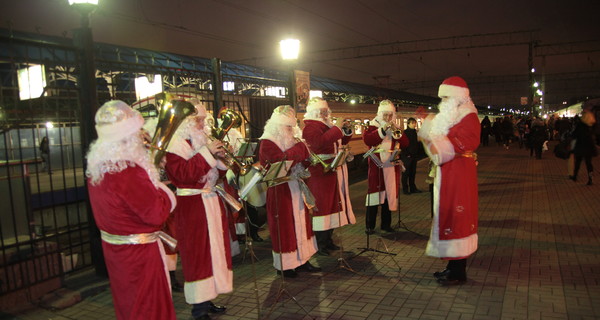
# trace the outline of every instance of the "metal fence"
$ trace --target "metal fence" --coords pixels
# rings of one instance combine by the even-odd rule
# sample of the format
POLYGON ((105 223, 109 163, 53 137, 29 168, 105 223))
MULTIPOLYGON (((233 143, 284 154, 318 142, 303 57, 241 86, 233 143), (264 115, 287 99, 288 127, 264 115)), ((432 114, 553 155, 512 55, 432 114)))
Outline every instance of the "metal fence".
POLYGON ((76 87, 71 84, 77 64, 75 51, 72 47, 6 38, 0 38, 0 45, 0 295, 54 280, 58 286, 63 273, 89 266, 88 214, 85 208, 86 194, 82 168, 82 152, 78 122, 79 108, 76 87), (43 137, 49 138, 47 158, 39 149, 43 137), (36 91, 36 84, 40 84, 41 91, 36 91))
MULTIPOLYGON (((67 44, 0 36, 0 296, 50 282, 59 285, 64 275, 91 266, 93 262, 90 246, 94 245, 95 230, 88 203, 84 174, 84 154, 81 136, 84 128, 80 128, 81 110, 79 100, 80 88, 76 76, 80 65, 76 48, 67 44), (49 152, 47 157, 41 153, 40 144, 44 137, 48 138, 49 152), (42 81, 42 89, 35 91, 35 81, 42 81), (28 99, 23 89, 31 89, 33 93, 28 99), (36 78, 36 70, 43 70, 41 78, 36 78), (22 79, 29 79, 27 86, 22 79)), ((267 97, 269 88, 276 88, 285 95, 286 81, 276 77, 258 77, 254 74, 245 76, 242 71, 229 66, 223 68, 222 79, 215 80, 210 59, 176 57, 153 53, 96 45, 95 55, 97 95, 99 106, 110 99, 120 99, 131 105, 136 101, 135 78, 157 74, 162 78, 164 90, 199 96, 205 103, 208 110, 213 110, 215 98, 213 84, 221 81, 235 83, 229 90, 225 90, 220 97, 223 106, 241 111, 248 121, 241 129, 249 138, 262 135, 262 127, 274 107, 287 101, 285 97, 267 97)))

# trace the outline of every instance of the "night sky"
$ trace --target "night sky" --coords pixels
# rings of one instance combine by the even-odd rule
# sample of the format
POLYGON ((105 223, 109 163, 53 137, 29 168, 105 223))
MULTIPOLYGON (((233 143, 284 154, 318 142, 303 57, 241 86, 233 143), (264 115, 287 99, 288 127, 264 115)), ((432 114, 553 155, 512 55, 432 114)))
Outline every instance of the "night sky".
MULTIPOLYGON (((473 99, 477 105, 517 106, 521 96, 528 96, 528 42, 534 40, 543 47, 534 49, 535 78, 543 84, 547 107, 558 106, 577 97, 600 96, 600 1, 546 1, 530 0, 476 1, 306 0, 302 1, 270 0, 252 1, 217 0, 209 1, 179 0, 167 1, 145 0, 100 0, 100 5, 92 15, 91 24, 95 41, 209 58, 217 57, 223 60, 279 69, 287 68, 277 52, 279 40, 291 36, 302 40, 301 59, 296 62, 296 68, 308 71, 315 75, 435 96, 440 82, 450 75, 461 75, 469 84, 473 99), (578 51, 578 53, 550 55, 565 50, 578 51), (556 46, 549 45, 580 41, 584 43, 556 46), (496 46, 489 45, 519 43, 519 44, 496 46)), ((0 0, 0 23, 3 28, 72 38, 72 30, 79 25, 79 14, 68 5, 67 0, 24 0, 16 1, 0 0)))

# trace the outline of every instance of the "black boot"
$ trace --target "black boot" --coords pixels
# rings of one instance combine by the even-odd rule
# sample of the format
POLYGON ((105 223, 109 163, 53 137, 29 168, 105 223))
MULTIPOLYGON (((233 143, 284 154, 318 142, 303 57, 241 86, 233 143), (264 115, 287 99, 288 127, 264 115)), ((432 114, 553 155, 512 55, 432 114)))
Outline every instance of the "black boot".
POLYGON ((593 172, 588 172, 588 180, 587 185, 593 185, 593 172))
POLYGON ((183 286, 180 284, 176 278, 175 271, 169 271, 170 279, 171 283, 171 287, 174 292, 183 292, 184 290, 183 286))

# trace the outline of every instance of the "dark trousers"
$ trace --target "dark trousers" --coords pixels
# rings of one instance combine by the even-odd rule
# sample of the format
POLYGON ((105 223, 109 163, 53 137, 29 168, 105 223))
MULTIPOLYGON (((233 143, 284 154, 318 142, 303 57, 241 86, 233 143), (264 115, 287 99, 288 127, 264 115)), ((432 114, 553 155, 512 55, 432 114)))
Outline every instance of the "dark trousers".
POLYGON ((406 170, 402 174, 402 178, 401 178, 403 190, 405 191, 414 192, 417 188, 415 183, 415 179, 417 167, 417 162, 413 157, 409 157, 402 160, 406 170))
POLYGON ((458 260, 448 260, 447 269, 450 270, 450 274, 447 279, 456 280, 466 280, 466 265, 467 259, 460 259, 458 260))
POLYGON ((202 316, 206 315, 209 313, 210 305, 210 301, 204 301, 206 302, 197 303, 192 305, 192 311, 191 311, 193 318, 198 318, 202 316))
POLYGON ((318 248, 319 250, 326 249, 327 245, 333 244, 332 236, 333 232, 333 228, 328 230, 322 231, 314 231, 314 233, 316 237, 318 248))
MULTIPOLYGON (((389 208, 387 200, 381 206, 381 229, 386 229, 391 227, 391 212, 389 208)), ((366 219, 366 229, 374 229, 376 224, 377 211, 379 206, 375 205, 376 206, 367 206, 366 219)))
POLYGON ((588 175, 589 177, 591 173, 593 173, 594 168, 593 170, 592 158, 591 156, 587 156, 575 155, 574 172, 572 176, 577 177, 581 164, 582 160, 585 160, 586 167, 587 169, 588 175))
POLYGON ((256 239, 258 237, 258 233, 259 227, 257 224, 258 218, 258 211, 255 207, 251 205, 247 205, 246 210, 249 228, 249 235, 250 235, 252 239, 256 239))

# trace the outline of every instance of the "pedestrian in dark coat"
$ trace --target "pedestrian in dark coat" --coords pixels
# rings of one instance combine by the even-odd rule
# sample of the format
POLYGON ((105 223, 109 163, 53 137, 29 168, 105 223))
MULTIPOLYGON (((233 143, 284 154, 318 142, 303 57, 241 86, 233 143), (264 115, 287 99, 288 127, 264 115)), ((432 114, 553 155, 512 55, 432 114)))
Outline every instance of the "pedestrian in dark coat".
POLYGON ((593 185, 593 166, 591 158, 597 156, 597 152, 593 127, 596 121, 594 115, 588 111, 584 111, 581 118, 581 121, 577 124, 573 133, 574 145, 573 152, 575 159, 573 176, 569 176, 571 180, 576 181, 578 173, 582 160, 585 160, 588 176, 588 185, 593 185))

